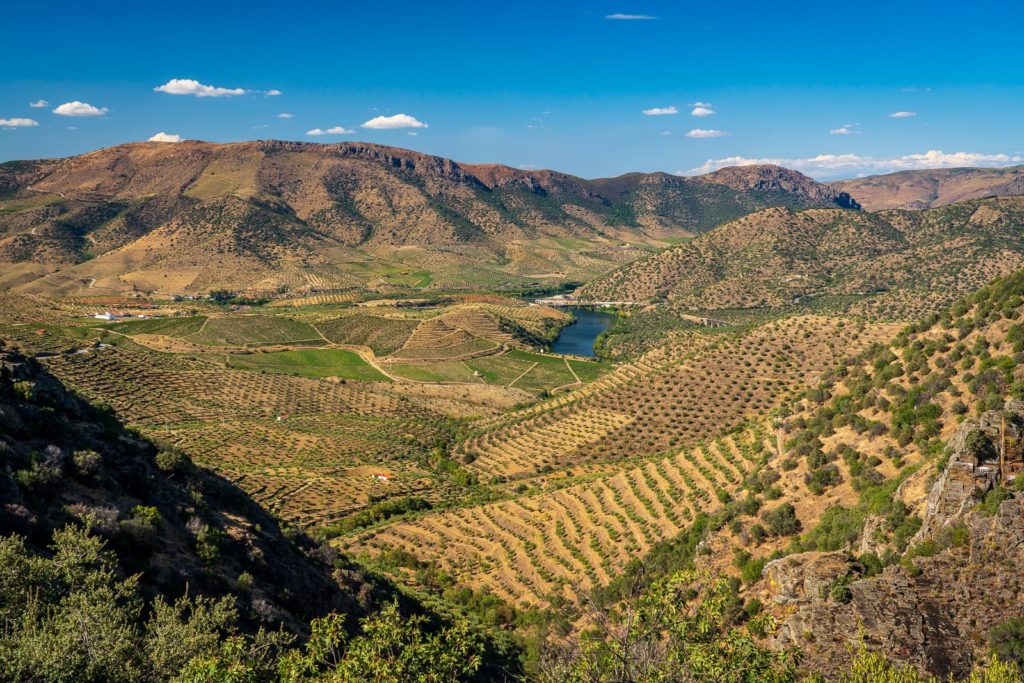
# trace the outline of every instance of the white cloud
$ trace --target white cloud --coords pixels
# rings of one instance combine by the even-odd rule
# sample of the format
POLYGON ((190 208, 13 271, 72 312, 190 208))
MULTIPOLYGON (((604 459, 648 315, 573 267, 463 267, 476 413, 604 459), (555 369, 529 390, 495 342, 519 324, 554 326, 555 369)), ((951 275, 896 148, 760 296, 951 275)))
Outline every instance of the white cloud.
POLYGON ((858 129, 860 125, 859 123, 846 123, 839 127, 830 129, 829 132, 832 135, 846 135, 861 134, 862 131, 858 129))
POLYGON ((412 136, 418 136, 419 133, 415 131, 407 131, 407 135, 412 136))
POLYGON ((675 115, 679 113, 677 108, 674 106, 668 106, 666 107, 656 107, 643 110, 642 113, 647 116, 675 115))
POLYGON ((715 138, 727 136, 729 134, 724 131, 712 129, 701 129, 694 129, 685 134, 686 136, 692 138, 715 138))
POLYGON ((34 108, 44 108, 49 106, 49 101, 42 99, 29 103, 29 107, 34 108))
POLYGON ((264 92, 264 94, 268 96, 279 96, 283 94, 281 90, 275 89, 271 89, 264 92))
POLYGON ((337 126, 326 129, 317 128, 307 131, 305 135, 314 136, 349 134, 355 132, 351 129, 347 129, 341 126, 337 126))
POLYGON ((98 108, 90 104, 78 101, 72 101, 60 105, 52 111, 55 114, 64 116, 79 117, 102 116, 109 110, 106 108, 98 108))
POLYGON ((896 111, 888 115, 889 118, 908 118, 916 116, 916 112, 906 111, 896 111))
POLYGON ((202 84, 194 79, 171 79, 165 84, 155 87, 153 91, 174 95, 189 95, 199 97, 211 97, 236 96, 245 94, 247 90, 240 88, 225 88, 202 84))
POLYGON ((256 130, 261 129, 267 129, 270 127, 269 124, 260 124, 252 127, 252 129, 256 130))
POLYGON ((603 17, 607 20, 632 21, 637 21, 656 20, 657 17, 649 15, 622 13, 613 13, 603 17))
POLYGON ((32 119, 26 118, 0 118, 0 127, 5 128, 29 127, 38 126, 38 122, 32 119))
POLYGON ((285 112, 279 114, 275 117, 282 119, 288 119, 293 118, 293 114, 285 112))
POLYGON ((664 136, 670 136, 672 135, 671 131, 663 131, 659 133, 659 135, 664 136))
POLYGON ((180 135, 176 134, 169 134, 161 131, 148 138, 148 141, 152 142, 175 143, 181 142, 182 139, 180 135))
POLYGON ((705 106, 695 106, 691 111, 691 115, 697 117, 704 117, 712 115, 716 113, 712 108, 705 106))
POLYGON ((428 128, 427 124, 419 121, 414 117, 401 113, 391 116, 378 116, 363 123, 361 127, 371 129, 388 129, 411 128, 428 128))
POLYGON ((924 153, 882 158, 853 154, 823 154, 807 158, 751 158, 736 156, 719 159, 710 159, 700 166, 678 174, 683 175, 698 175, 730 166, 742 166, 766 164, 773 164, 801 171, 818 178, 848 177, 859 174, 885 173, 904 170, 918 170, 938 168, 977 167, 996 167, 1024 163, 1024 156, 998 153, 992 154, 969 152, 946 153, 939 150, 932 150, 924 153))

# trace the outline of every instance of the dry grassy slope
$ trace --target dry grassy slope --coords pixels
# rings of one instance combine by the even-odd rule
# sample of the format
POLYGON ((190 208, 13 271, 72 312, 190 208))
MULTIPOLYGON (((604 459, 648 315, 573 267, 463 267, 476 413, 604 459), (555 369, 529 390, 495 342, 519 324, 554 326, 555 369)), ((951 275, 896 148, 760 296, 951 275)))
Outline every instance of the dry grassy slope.
POLYGON ((975 198, 1024 194, 1024 165, 1015 167, 991 169, 967 168, 908 171, 829 183, 832 187, 848 193, 868 211, 876 211, 895 208, 920 209, 937 207, 975 198))
POLYGON ((347 549, 372 555, 398 548, 443 566, 469 585, 485 587, 516 603, 542 604, 553 591, 574 599, 578 590, 604 584, 617 575, 631 558, 640 557, 659 542, 676 536, 703 512, 709 513, 721 506, 719 495, 738 495, 747 477, 759 467, 761 455, 775 449, 775 434, 762 424, 725 437, 714 438, 745 420, 760 420, 790 392, 845 356, 894 335, 896 327, 809 316, 769 323, 751 331, 725 336, 703 344, 681 339, 678 349, 661 348, 574 393, 492 420, 455 450, 481 478, 496 481, 508 493, 528 492, 503 501, 425 515, 413 520, 400 521, 342 540, 347 549))
POLYGON ((1009 273, 1024 265, 1024 244, 1020 229, 1024 222, 1024 198, 1010 197, 970 201, 920 212, 896 210, 871 214, 841 210, 810 209, 798 212, 776 208, 764 210, 718 227, 690 242, 623 266, 578 290, 583 299, 646 301, 663 297, 681 306, 710 309, 786 305, 805 295, 886 293, 882 305, 901 303, 900 296, 944 295, 932 304, 949 303, 952 296, 978 288, 995 277, 1009 273))
MULTIPOLYGON (((945 312, 934 324, 922 323, 904 329, 889 343, 875 345, 825 375, 823 384, 794 406, 787 417, 774 423, 776 453, 760 476, 763 481, 773 482, 780 495, 767 507, 792 504, 805 534, 819 526, 826 510, 842 507, 853 512, 842 516, 843 522, 831 524, 829 534, 804 535, 803 550, 841 550, 898 558, 916 527, 911 523, 898 533, 901 521, 924 516, 927 498, 944 448, 963 419, 1000 406, 1006 397, 1024 392, 1024 330, 1020 322, 1024 313, 1024 270, 985 287, 945 312), (837 476, 817 491, 811 484, 816 473, 832 468, 837 476), (880 485, 879 494, 863 498, 861 492, 880 485), (894 500, 906 507, 900 513, 886 503, 894 500)), ((708 536, 702 563, 716 570, 735 572, 734 551, 739 548, 763 558, 790 547, 791 536, 769 537, 762 541, 751 534, 751 526, 764 520, 745 520, 739 533, 725 529, 708 536)))
POLYGON ((34 285, 37 292, 69 291, 96 277, 112 287, 192 291, 208 286, 206 271, 247 284, 272 285, 268 273, 290 267, 323 267, 354 260, 347 248, 358 246, 375 259, 401 258, 432 270, 430 253, 450 267, 452 261, 497 267, 512 260, 521 274, 600 272, 623 260, 616 250, 620 241, 651 241, 667 234, 703 231, 718 223, 766 206, 828 206, 849 203, 845 195, 789 170, 758 166, 708 178, 682 178, 665 174, 638 174, 592 181, 550 171, 527 172, 496 165, 471 165, 401 149, 363 143, 318 144, 265 141, 221 145, 191 141, 179 144, 138 143, 112 147, 73 158, 0 164, 0 262, 63 265, 63 271, 34 285), (218 227, 235 235, 226 243, 209 244, 205 229, 196 235, 185 226, 207 221, 195 211, 228 213, 218 227), (216 261, 225 252, 244 252, 244 262, 216 261), (121 252, 134 246, 146 256, 142 262, 121 252), (544 239, 581 239, 571 247, 544 239), (138 243, 155 232, 157 240, 138 243))

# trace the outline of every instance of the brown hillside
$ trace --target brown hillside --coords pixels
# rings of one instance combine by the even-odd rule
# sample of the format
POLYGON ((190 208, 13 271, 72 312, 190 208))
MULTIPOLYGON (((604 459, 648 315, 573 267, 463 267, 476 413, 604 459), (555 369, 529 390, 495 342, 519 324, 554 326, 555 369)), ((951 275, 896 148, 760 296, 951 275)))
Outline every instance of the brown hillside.
POLYGON ((0 164, 0 263, 7 264, 0 285, 40 293, 122 294, 131 292, 196 293, 214 287, 271 291, 278 288, 323 289, 502 285, 589 279, 643 254, 632 243, 658 244, 664 236, 695 233, 766 206, 844 206, 847 198, 836 190, 780 168, 768 174, 785 180, 738 183, 658 174, 631 174, 613 179, 588 180, 552 171, 524 171, 498 165, 468 164, 397 148, 358 142, 325 145, 296 142, 264 141, 224 144, 188 141, 179 144, 132 143, 63 159, 0 164))
POLYGON ((972 201, 920 212, 900 210, 872 214, 836 209, 810 209, 798 212, 777 208, 763 210, 719 227, 691 241, 628 264, 582 287, 576 294, 582 300, 649 301, 663 299, 682 307, 712 309, 784 306, 805 298, 826 295, 869 296, 858 305, 863 312, 880 312, 893 317, 913 317, 947 304, 959 293, 965 293, 1024 265, 1024 245, 1019 228, 1024 224, 1024 198, 1008 197, 972 201))
POLYGON ((924 209, 942 206, 966 200, 986 197, 1024 194, 1024 165, 1015 167, 990 169, 974 168, 940 169, 920 171, 905 171, 889 174, 834 182, 829 184, 836 189, 848 193, 868 211, 875 211, 898 208, 907 209, 924 209))

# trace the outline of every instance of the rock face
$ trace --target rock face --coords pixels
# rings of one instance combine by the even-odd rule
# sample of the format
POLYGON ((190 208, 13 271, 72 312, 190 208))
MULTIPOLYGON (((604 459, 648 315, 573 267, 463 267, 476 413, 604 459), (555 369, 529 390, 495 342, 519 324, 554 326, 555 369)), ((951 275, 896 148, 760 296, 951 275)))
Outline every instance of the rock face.
POLYGON ((838 552, 806 552, 772 561, 765 566, 763 575, 774 590, 773 600, 779 605, 799 604, 827 596, 829 588, 838 580, 851 576, 859 575, 863 569, 844 553, 838 552))
POLYGON ((775 606, 781 624, 772 640, 778 647, 799 647, 805 652, 807 668, 830 677, 849 662, 849 649, 863 642, 865 646, 939 677, 964 675, 984 652, 988 630, 1014 616, 1024 616, 1024 493, 1015 493, 991 515, 976 508, 986 491, 1014 476, 1008 464, 1020 442, 1019 418, 1024 412, 1024 404, 1010 401, 1004 411, 992 411, 964 422, 950 443, 950 462, 932 486, 921 531, 913 543, 936 538, 941 531, 957 528, 959 541, 937 541, 951 545, 931 556, 914 558, 911 568, 895 564, 872 578, 860 578, 861 567, 843 553, 802 553, 770 562, 764 570, 765 597, 775 606), (835 582, 849 582, 849 592, 838 601, 828 595, 835 582))

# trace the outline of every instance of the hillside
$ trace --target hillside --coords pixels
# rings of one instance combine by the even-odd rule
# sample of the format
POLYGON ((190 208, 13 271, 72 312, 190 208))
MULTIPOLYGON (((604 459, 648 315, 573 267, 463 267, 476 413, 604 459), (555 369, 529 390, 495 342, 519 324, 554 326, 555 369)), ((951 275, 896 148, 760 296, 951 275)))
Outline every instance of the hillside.
POLYGON ((984 657, 995 627, 1024 614, 1024 598, 1019 580, 1024 536, 1022 433, 1024 414, 1021 371, 1024 273, 1019 272, 965 298, 940 316, 903 330, 890 344, 874 345, 837 368, 775 420, 777 449, 749 491, 772 491, 773 504, 757 519, 743 520, 708 536, 702 566, 742 573, 751 590, 780 621, 774 644, 803 648, 809 668, 834 675, 851 658, 850 639, 857 632, 868 648, 890 653, 919 669, 940 676, 961 676, 984 657), (784 509, 786 521, 770 512, 784 509))
POLYGON ((499 165, 466 164, 402 149, 364 143, 321 144, 269 141, 222 144, 188 141, 179 144, 141 143, 123 145, 65 159, 10 162, 0 165, 0 285, 45 294, 201 293, 220 287, 264 292, 339 289, 391 289, 535 285, 587 279, 637 257, 666 238, 692 234, 766 206, 851 206, 849 196, 792 171, 773 167, 730 169, 692 179, 657 172, 591 181, 552 171, 525 171, 499 165))
POLYGON ((576 290, 578 299, 604 301, 666 301, 677 307, 705 310, 789 306, 796 301, 831 295, 861 298, 856 310, 898 319, 913 319, 949 304, 953 298, 1024 266, 1024 240, 1020 239, 1024 218, 1024 198, 1009 197, 969 201, 919 212, 900 210, 867 213, 836 209, 810 209, 796 212, 780 208, 767 209, 718 227, 693 240, 624 266, 576 290))
POLYGON ((228 481, 192 463, 186 454, 169 446, 158 446, 124 429, 109 410, 100 410, 73 394, 33 359, 0 347, 0 533, 21 533, 34 548, 48 548, 56 531, 68 524, 85 523, 117 553, 123 574, 141 573, 142 592, 171 600, 187 593, 193 596, 232 597, 244 624, 304 632, 309 620, 333 610, 358 616, 391 595, 388 585, 370 580, 335 554, 325 553, 304 535, 285 527, 228 481), (303 600, 303 596, 317 594, 317 601, 303 600))
POLYGON ((1024 194, 1024 166, 1003 168, 965 168, 906 171, 828 183, 836 189, 848 193, 867 211, 879 211, 889 209, 924 209, 943 206, 970 199, 1024 194))

